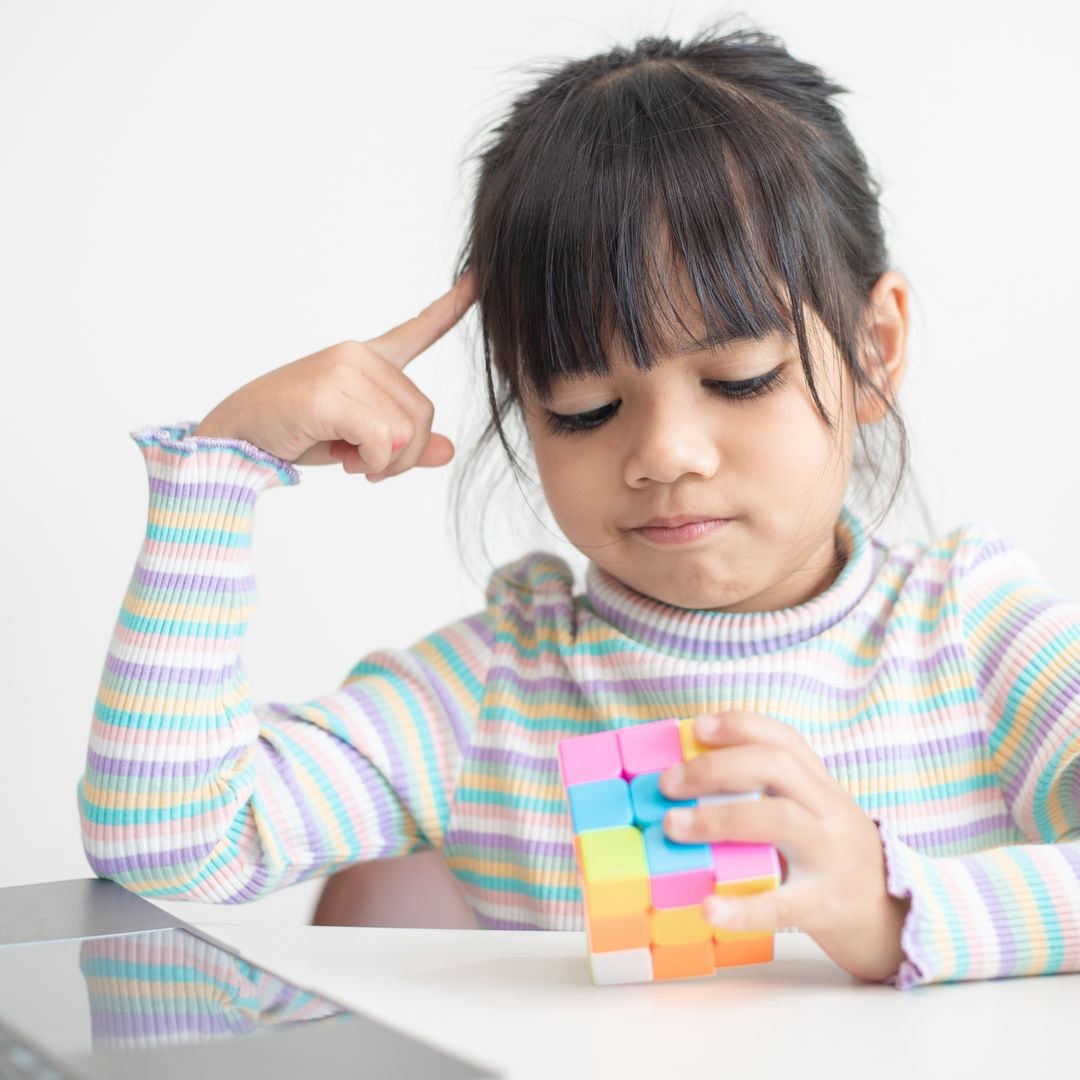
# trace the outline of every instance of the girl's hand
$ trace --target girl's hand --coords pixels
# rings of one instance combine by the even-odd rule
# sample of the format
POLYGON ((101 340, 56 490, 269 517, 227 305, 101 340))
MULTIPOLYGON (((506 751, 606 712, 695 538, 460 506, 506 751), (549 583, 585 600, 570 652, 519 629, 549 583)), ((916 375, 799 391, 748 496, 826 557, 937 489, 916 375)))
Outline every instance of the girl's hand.
POLYGON ((455 448, 446 436, 432 433, 433 404, 404 373, 404 366, 449 330, 476 299, 475 273, 468 269, 450 289, 413 318, 367 342, 344 341, 271 371, 237 390, 213 409, 192 434, 242 439, 291 463, 319 465, 340 461, 347 473, 365 472, 370 481, 399 474, 415 466, 442 466, 451 460, 455 448))
POLYGON ((713 919, 711 898, 704 903, 705 917, 716 926, 732 931, 780 929, 791 925, 810 935, 834 961, 856 977, 879 982, 895 973, 903 958, 899 933, 911 901, 894 899, 886 893, 884 853, 875 824, 831 775, 803 738, 787 725, 764 715, 734 710, 694 717, 698 742, 715 748, 664 772, 659 787, 670 798, 689 798, 709 793, 763 790, 762 798, 673 810, 665 815, 665 832, 672 840, 684 843, 730 841, 772 843, 781 853, 783 880, 779 888, 760 893, 722 898, 731 915, 713 919))

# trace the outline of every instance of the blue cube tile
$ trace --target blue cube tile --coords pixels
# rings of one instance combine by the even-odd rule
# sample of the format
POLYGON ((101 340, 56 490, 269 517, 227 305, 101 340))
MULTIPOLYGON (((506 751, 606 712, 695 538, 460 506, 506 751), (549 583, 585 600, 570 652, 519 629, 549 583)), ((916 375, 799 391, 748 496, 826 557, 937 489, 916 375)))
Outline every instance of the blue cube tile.
POLYGON ((665 813, 675 807, 694 807, 698 801, 694 798, 683 800, 672 800, 663 795, 659 788, 660 771, 637 774, 630 780, 630 791, 635 820, 640 828, 655 824, 661 823, 665 813))
POLYGON ((708 843, 695 843, 685 844, 674 841, 666 836, 661 823, 647 826, 643 831, 646 855, 650 876, 708 868, 712 867, 712 849, 708 843))
POLYGON ((627 782, 620 777, 569 785, 567 789, 574 831, 580 833, 590 830, 620 826, 630 826, 634 824, 633 811, 627 782))

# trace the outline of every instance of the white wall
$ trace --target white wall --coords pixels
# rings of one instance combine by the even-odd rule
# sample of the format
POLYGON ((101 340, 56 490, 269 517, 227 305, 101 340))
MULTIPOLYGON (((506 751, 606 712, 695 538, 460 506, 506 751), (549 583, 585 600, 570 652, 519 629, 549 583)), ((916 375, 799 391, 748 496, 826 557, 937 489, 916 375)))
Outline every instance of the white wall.
MULTIPOLYGON (((467 208, 465 151, 525 76, 513 69, 547 57, 579 55, 650 32, 684 36, 728 8, 712 3, 579 0, 402 4, 244 2, 128 3, 7 0, 0 9, 0 345, 6 500, 2 544, 4 740, 0 756, 0 886, 87 875, 74 797, 102 663, 145 527, 146 472, 128 430, 148 423, 200 418, 222 397, 260 373, 345 338, 368 338, 415 313, 447 285, 467 208)), ((772 0, 740 9, 851 89, 845 110, 882 182, 894 260, 916 290, 911 362, 903 399, 914 442, 914 472, 939 533, 969 519, 990 521, 1031 553, 1058 591, 1080 599, 1074 470, 1080 382, 1075 324, 1075 141, 1077 7, 1061 2, 874 5, 840 0, 772 0)), ((301 700, 337 685, 354 661, 377 645, 402 645, 479 605, 482 592, 458 571, 443 522, 449 470, 418 470, 376 487, 334 469, 304 469, 301 487, 271 492, 259 503, 255 552, 261 599, 243 651, 257 699, 301 700)), ((481 421, 473 382, 461 379, 470 335, 458 329, 408 368, 462 451, 481 421)), ((215 918, 307 920, 320 884, 312 882, 248 906, 216 910, 215 918)), ((544 544, 583 564, 563 540, 540 532, 503 534, 492 547, 497 562, 544 544)), ((923 534, 922 520, 911 502, 887 532, 923 534)))

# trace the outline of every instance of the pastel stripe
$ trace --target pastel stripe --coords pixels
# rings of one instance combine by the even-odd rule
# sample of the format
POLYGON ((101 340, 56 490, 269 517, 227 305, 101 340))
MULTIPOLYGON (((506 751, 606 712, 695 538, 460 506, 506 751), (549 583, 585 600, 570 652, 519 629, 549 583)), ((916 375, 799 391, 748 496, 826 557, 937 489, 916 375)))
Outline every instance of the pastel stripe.
POLYGON ((255 509, 260 491, 299 482, 295 467, 244 442, 192 437, 192 422, 131 432, 146 462, 149 490, 147 528, 103 667, 78 795, 85 851, 93 869, 145 894, 234 903, 368 859, 439 847, 483 927, 583 930, 581 898, 556 748, 559 739, 667 717, 734 709, 764 713, 791 726, 880 830, 890 894, 912 900, 901 938, 905 959, 889 982, 901 990, 926 983, 1080 971, 1080 608, 1050 590, 1030 560, 990 527, 968 524, 932 541, 886 542, 847 504, 836 526, 846 562, 830 588, 805 603, 778 611, 732 613, 673 607, 641 595, 590 560, 580 592, 567 561, 549 552, 533 551, 492 573, 479 609, 403 647, 383 647, 357 660, 337 688, 302 703, 253 701, 239 652, 258 598, 251 557, 255 509))

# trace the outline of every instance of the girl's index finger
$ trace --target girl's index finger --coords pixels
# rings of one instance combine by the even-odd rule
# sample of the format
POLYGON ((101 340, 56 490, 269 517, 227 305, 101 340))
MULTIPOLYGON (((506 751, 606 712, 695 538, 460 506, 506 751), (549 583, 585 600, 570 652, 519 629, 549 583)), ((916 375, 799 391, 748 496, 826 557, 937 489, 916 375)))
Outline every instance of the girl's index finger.
POLYGON ((417 315, 377 337, 368 340, 365 344, 398 367, 403 367, 447 332, 464 314, 476 299, 476 276, 472 269, 467 269, 449 290, 426 307, 417 315))

